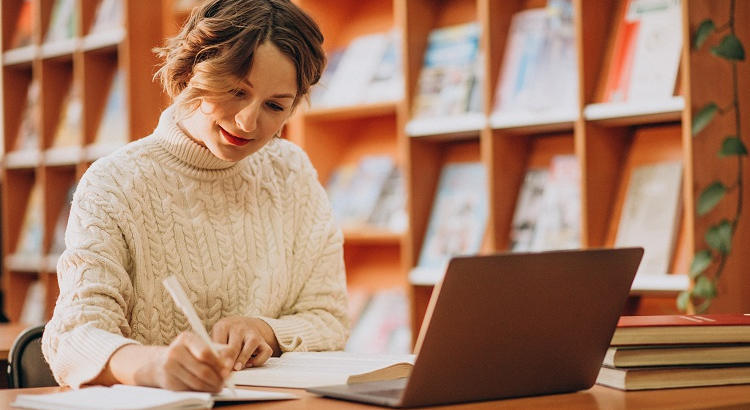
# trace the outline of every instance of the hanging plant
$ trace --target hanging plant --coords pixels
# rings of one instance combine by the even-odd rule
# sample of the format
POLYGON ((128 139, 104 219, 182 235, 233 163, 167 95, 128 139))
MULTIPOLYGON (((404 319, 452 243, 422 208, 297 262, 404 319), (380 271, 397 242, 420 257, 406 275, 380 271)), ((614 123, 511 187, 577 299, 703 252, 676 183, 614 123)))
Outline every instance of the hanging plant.
POLYGON ((693 46, 695 50, 701 49, 706 40, 715 35, 723 35, 718 45, 712 47, 710 51, 712 55, 732 65, 732 100, 722 106, 719 102, 709 102, 699 110, 693 118, 691 131, 694 138, 699 137, 702 131, 718 116, 733 116, 734 134, 725 137, 717 154, 722 158, 736 161, 737 172, 735 180, 729 185, 717 180, 712 182, 702 190, 697 200, 696 211, 699 216, 707 215, 731 192, 737 192, 734 215, 729 219, 725 218, 710 226, 705 235, 706 248, 697 251, 693 257, 689 274, 695 284, 691 290, 680 293, 677 300, 678 308, 684 312, 691 305, 698 314, 704 312, 710 307, 712 300, 718 295, 717 286, 732 249, 732 240, 742 213, 743 183, 743 158, 749 154, 742 138, 738 77, 738 64, 745 61, 745 51, 742 43, 735 33, 735 12, 736 0, 731 0, 729 21, 718 28, 712 19, 707 19, 701 22, 693 36, 693 46))

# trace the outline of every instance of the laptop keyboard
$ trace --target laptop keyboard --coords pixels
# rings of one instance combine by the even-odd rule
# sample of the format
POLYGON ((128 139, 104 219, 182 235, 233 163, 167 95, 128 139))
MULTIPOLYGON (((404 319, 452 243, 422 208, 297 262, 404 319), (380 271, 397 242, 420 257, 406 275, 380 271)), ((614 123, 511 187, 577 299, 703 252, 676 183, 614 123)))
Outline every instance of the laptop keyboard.
POLYGON ((404 389, 400 387, 399 389, 395 389, 377 390, 362 392, 364 394, 381 397, 392 398, 399 398, 402 396, 404 389))

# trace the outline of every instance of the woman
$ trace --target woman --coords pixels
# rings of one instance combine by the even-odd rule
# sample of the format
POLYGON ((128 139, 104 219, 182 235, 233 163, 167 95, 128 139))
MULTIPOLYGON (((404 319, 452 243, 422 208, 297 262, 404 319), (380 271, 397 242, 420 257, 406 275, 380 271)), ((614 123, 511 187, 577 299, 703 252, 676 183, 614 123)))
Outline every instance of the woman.
POLYGON ((43 351, 58 382, 66 385, 127 383, 179 390, 219 391, 230 371, 263 364, 270 356, 293 350, 334 350, 343 348, 348 332, 341 232, 334 225, 326 195, 307 156, 294 145, 277 137, 282 126, 319 77, 325 64, 321 34, 315 22, 288 0, 212 0, 195 10, 181 32, 158 51, 165 61, 157 75, 175 103, 163 112, 154 133, 94 163, 80 181, 73 200, 66 237, 66 249, 58 263, 59 296, 53 317, 44 330, 43 351), (190 331, 187 321, 160 282, 169 275, 177 275, 215 342, 227 345, 217 357, 190 331))

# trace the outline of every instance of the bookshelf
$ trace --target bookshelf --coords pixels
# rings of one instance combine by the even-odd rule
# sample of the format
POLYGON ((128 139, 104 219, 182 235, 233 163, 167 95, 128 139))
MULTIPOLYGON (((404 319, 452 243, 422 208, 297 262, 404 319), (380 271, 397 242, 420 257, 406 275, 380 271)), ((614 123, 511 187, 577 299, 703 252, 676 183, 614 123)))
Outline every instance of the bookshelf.
POLYGON ((24 0, 3 1, 0 11, 2 26, 2 52, 0 59, 2 70, 3 121, 2 204, 3 265, 2 284, 5 295, 5 311, 14 322, 21 316, 28 288, 38 280, 44 289, 44 314, 46 320, 50 317, 58 293, 55 268, 57 255, 50 252, 56 225, 65 204, 68 191, 95 159, 106 153, 94 145, 115 73, 120 72, 123 78, 121 127, 130 140, 148 135, 156 124, 162 106, 160 88, 151 80, 157 61, 150 50, 161 42, 161 9, 145 2, 125 0, 76 0, 67 2, 72 8, 72 35, 49 42, 47 36, 53 23, 53 11, 59 0, 31 0, 31 44, 21 48, 13 48, 12 40, 24 0), (23 231, 22 222, 35 184, 40 188, 42 233, 37 253, 31 255, 18 255, 17 246, 23 231), (31 119, 38 129, 38 138, 31 149, 20 152, 14 149, 23 117, 23 109, 29 87, 34 81, 40 86, 37 107, 31 119), (64 147, 58 147, 55 139, 67 110, 67 96, 74 90, 79 102, 78 125, 64 147), (103 19, 99 11, 106 2, 115 10, 120 9, 114 20, 103 19))
MULTIPOLYGON (((337 107, 300 107, 283 134, 303 147, 309 155, 324 186, 338 165, 355 163, 365 155, 378 154, 391 156, 406 177, 408 230, 402 234, 367 228, 345 230, 345 261, 350 289, 378 290, 401 286, 409 294, 411 330, 416 335, 433 288, 431 284, 409 284, 408 274, 419 258, 441 169, 447 162, 482 161, 488 174, 489 216, 482 252, 508 251, 513 214, 526 169, 548 165, 556 155, 576 155, 581 169, 581 247, 613 246, 628 175, 637 165, 667 158, 683 161, 682 214, 670 271, 676 273, 668 283, 640 283, 629 300, 625 311, 638 314, 674 313, 676 292, 690 284, 685 278, 694 250, 701 246, 709 222, 695 216, 695 199, 703 186, 716 177, 732 175, 710 154, 723 135, 699 140, 690 136, 691 113, 707 101, 730 91, 716 85, 717 69, 709 58, 688 48, 690 33, 705 16, 724 22, 729 1, 690 0, 683 3, 683 46, 676 90, 672 98, 655 104, 605 104, 602 95, 617 23, 626 0, 573 0, 579 98, 572 115, 498 117, 492 114, 511 19, 518 11, 547 5, 545 0, 400 0, 368 2, 349 0, 294 0, 320 23, 328 52, 345 47, 355 37, 396 28, 402 34, 398 50, 403 60, 404 96, 395 101, 337 107), (481 26, 480 52, 483 57, 482 114, 451 119, 449 124, 411 122, 411 113, 429 34, 432 29, 476 21, 481 26)), ((160 107, 167 103, 151 80, 155 60, 150 50, 162 36, 173 35, 189 13, 189 8, 176 9, 178 0, 162 0, 158 6, 127 0, 124 29, 93 35, 87 32, 94 19, 98 0, 75 1, 80 22, 73 42, 54 47, 42 43, 44 27, 49 23, 52 0, 34 0, 34 42, 29 46, 14 50, 8 49, 22 0, 4 2, 2 8, 3 128, 5 155, 2 172, 4 257, 13 253, 32 186, 38 180, 44 184, 44 251, 50 246, 51 232, 67 188, 78 179, 95 155, 88 148, 94 140, 106 100, 103 83, 109 83, 118 67, 125 77, 127 124, 131 138, 147 135, 156 122, 160 107), (55 118, 60 116, 62 96, 52 93, 54 83, 78 89, 83 99, 83 126, 78 147, 66 155, 50 155, 55 118), (30 84, 35 80, 41 82, 40 137, 38 153, 12 153, 23 107, 30 84), (138 21, 137 30, 131 30, 128 23, 138 21)), ((748 258, 736 251, 730 259, 714 309, 720 311, 749 311, 750 282, 745 274, 748 258)), ((18 315, 25 289, 39 276, 52 288, 54 279, 47 267, 31 272, 9 269, 7 261, 3 278, 9 314, 18 315)), ((746 87, 741 90, 744 118, 749 117, 750 96, 746 87)), ((742 3, 737 21, 750 21, 750 9, 742 3)), ((741 223, 736 243, 745 243, 750 231, 741 223)), ((747 39, 750 27, 740 26, 740 38, 747 39)), ((741 69, 742 78, 750 77, 747 63, 741 69)))
MULTIPOLYGON (((624 11, 626 1, 573 0, 579 85, 578 102, 571 114, 496 116, 493 109, 511 19, 518 11, 547 5, 545 0, 494 1, 490 0, 396 0, 379 5, 362 6, 359 2, 330 0, 322 2, 298 1, 321 22, 329 51, 352 37, 394 24, 401 31, 405 81, 404 98, 389 106, 302 110, 289 127, 288 134, 308 151, 324 183, 334 167, 365 150, 379 151, 390 145, 406 175, 409 228, 403 238, 392 246, 391 267, 385 270, 380 240, 374 241, 369 234, 347 232, 346 261, 351 284, 363 282, 378 288, 401 283, 418 261, 441 168, 450 162, 481 161, 487 169, 490 209, 489 220, 482 253, 509 250, 509 235, 516 200, 527 168, 547 166, 555 155, 576 155, 581 169, 581 238, 583 247, 613 246, 629 174, 635 166, 655 161, 678 160, 683 164, 682 210, 669 272, 677 273, 662 281, 639 280, 625 308, 631 314, 676 313, 675 296, 690 285, 686 275, 694 251, 700 244, 708 224, 695 216, 694 203, 701 187, 717 175, 716 160, 704 154, 705 148, 690 137, 691 111, 713 91, 709 64, 690 49, 690 32, 708 15, 721 22, 729 1, 714 3, 703 0, 686 1, 683 5, 683 45, 676 88, 671 99, 645 103, 607 103, 601 98, 618 20, 624 11), (480 50, 483 57, 482 114, 450 119, 448 127, 437 122, 409 122, 429 33, 432 29, 475 21, 481 25, 480 50), (359 130, 382 127, 387 122, 388 143, 359 130), (381 7, 381 11, 364 14, 363 8, 381 7), (371 265, 367 255, 377 254, 378 263, 371 265), (364 273, 374 276, 362 279, 364 273)), ((715 305, 717 311, 748 311, 747 295, 750 282, 740 274, 747 261, 743 255, 733 254, 732 270, 715 305)), ((410 296, 412 332, 417 332, 432 291, 431 284, 406 284, 410 296)), ((747 91, 742 91, 743 101, 750 101, 747 91)), ((748 236, 740 227, 739 238, 748 236)))

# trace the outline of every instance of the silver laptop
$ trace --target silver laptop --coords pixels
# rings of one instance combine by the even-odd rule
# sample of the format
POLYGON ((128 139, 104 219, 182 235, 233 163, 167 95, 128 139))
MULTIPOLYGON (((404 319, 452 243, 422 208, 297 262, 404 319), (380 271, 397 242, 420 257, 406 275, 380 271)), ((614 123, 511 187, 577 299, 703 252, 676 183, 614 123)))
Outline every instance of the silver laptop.
POLYGON ((595 381, 643 253, 643 248, 622 248, 503 254, 452 258, 443 280, 434 290, 417 342, 415 365, 409 377, 395 380, 310 388, 310 392, 330 397, 393 407, 412 407, 569 392, 590 388, 595 381))

